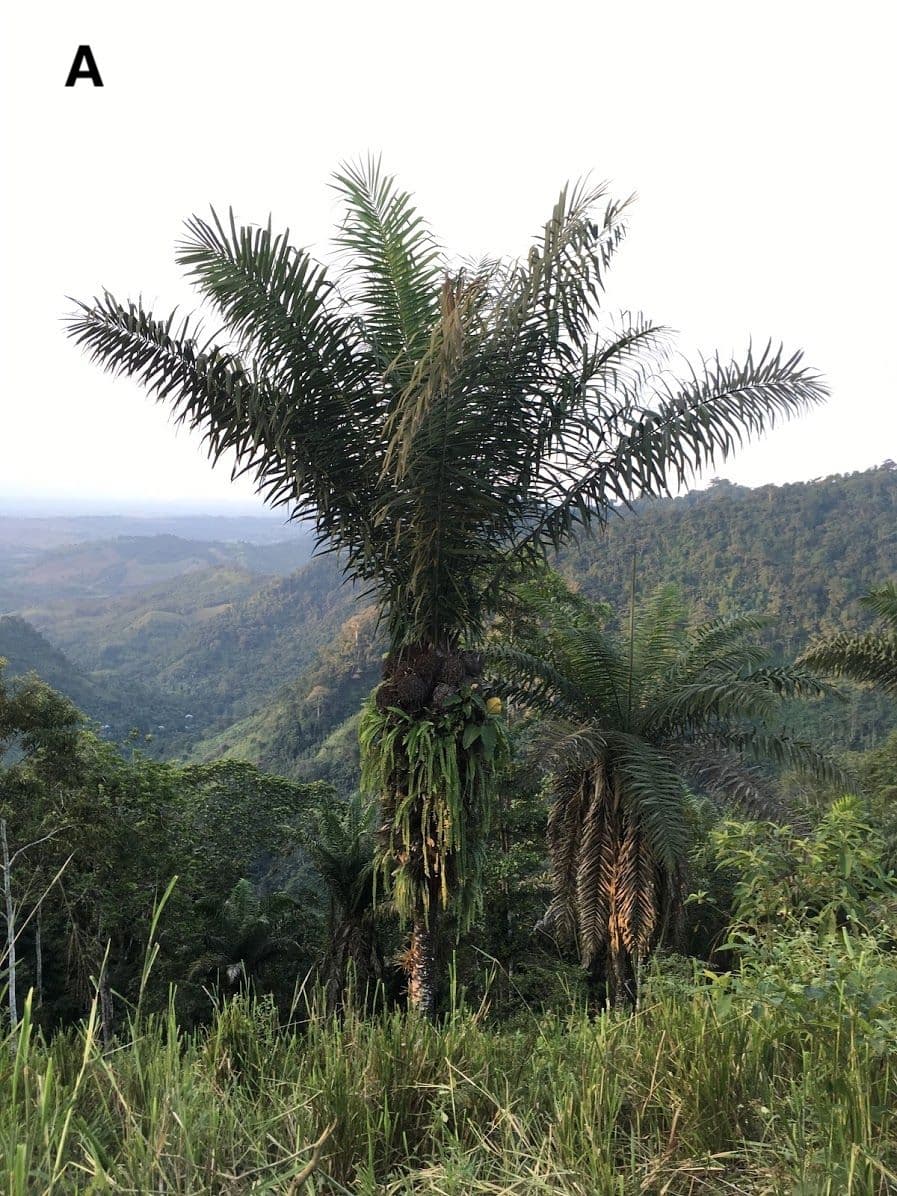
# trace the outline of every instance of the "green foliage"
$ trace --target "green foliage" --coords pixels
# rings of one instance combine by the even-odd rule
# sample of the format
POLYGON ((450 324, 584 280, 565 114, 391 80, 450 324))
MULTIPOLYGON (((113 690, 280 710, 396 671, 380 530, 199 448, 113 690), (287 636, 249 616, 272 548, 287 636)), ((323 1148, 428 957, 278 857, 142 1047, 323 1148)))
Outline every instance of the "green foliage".
POLYGON ((218 909, 207 897, 202 899, 203 904, 214 919, 204 937, 202 952, 190 965, 187 975, 189 979, 222 986, 226 990, 255 981, 264 985, 266 966, 275 961, 279 967, 295 965, 302 956, 298 945, 288 933, 294 912, 293 903, 284 893, 260 897, 251 883, 243 877, 218 909))
POLYGON ((839 635, 813 642, 802 657, 806 664, 821 671, 876 685, 892 696, 897 696, 897 584, 889 582, 864 595, 861 602, 886 624, 886 634, 869 632, 859 636, 839 635))
POLYGON ((584 966, 602 965, 615 993, 636 983, 623 974, 667 932, 679 933, 683 868, 691 840, 691 788, 748 805, 767 804, 773 795, 753 763, 771 759, 828 781, 840 775, 837 766, 812 746, 767 727, 785 698, 821 694, 826 688, 804 669, 766 664, 767 654, 755 638, 764 621, 749 615, 731 616, 688 628, 685 609, 674 589, 665 586, 637 606, 633 587, 626 629, 613 633, 600 626, 607 614, 576 595, 560 593, 556 581, 521 588, 520 611, 510 623, 514 640, 496 643, 492 662, 507 678, 503 692, 541 719, 542 757, 552 776, 548 837, 554 895, 545 921, 565 935, 574 934, 584 966))
POLYGON ((16 757, 13 767, 0 773, 5 785, 22 778, 22 757, 27 762, 32 759, 43 772, 51 776, 63 769, 73 754, 78 730, 84 719, 74 705, 33 673, 16 679, 8 686, 5 679, 6 659, 0 656, 0 763, 7 762, 3 759, 8 752, 16 757))
POLYGON ((180 791, 177 832, 184 846, 194 853, 191 870, 201 891, 221 902, 239 881, 247 877, 263 887, 273 887, 270 878, 285 845, 293 841, 318 804, 330 791, 321 783, 306 785, 265 773, 244 762, 225 760, 170 770, 180 791))
POLYGON ((893 732, 880 746, 865 753, 850 757, 876 823, 880 826, 885 842, 885 865, 891 871, 897 873, 897 732, 893 732))
POLYGON ((382 712, 371 698, 364 708, 359 732, 362 751, 362 785, 366 793, 380 800, 385 822, 379 841, 378 869, 399 915, 406 919, 435 915, 437 904, 445 908, 454 900, 460 928, 466 928, 476 912, 483 852, 493 807, 493 774, 507 757, 506 737, 497 713, 490 713, 487 702, 474 686, 465 686, 424 717, 412 717, 396 706, 382 712))
MULTIPOLYGON (((287 1192, 312 1159, 315 1167, 300 1192, 365 1196, 490 1196, 511 1191, 558 1196, 687 1192, 697 1185, 754 1196, 783 1191, 812 1196, 886 1196, 897 1167, 897 1115, 893 1098, 897 1044, 892 992, 874 1009, 847 983, 793 1002, 723 979, 675 978, 669 969, 649 975, 639 1017, 611 1014, 595 1021, 577 1009, 504 1028, 490 1025, 481 1012, 456 1007, 439 1027, 391 1011, 365 1017, 349 1009, 336 1021, 319 1001, 301 1010, 301 1026, 280 1029, 271 1002, 241 998, 222 1003, 209 1029, 180 1033, 171 1014, 142 1019, 111 1054, 98 1043, 96 1010, 83 1026, 46 1042, 27 1015, 0 1074, 0 1173, 11 1196, 47 1191, 156 1189, 175 1194, 287 1192)), ((870 979, 871 958, 856 958, 856 975, 870 979)))
POLYGON ((813 927, 824 937, 830 937, 841 927, 868 935, 874 928, 885 937, 888 932, 888 917, 897 913, 897 886, 884 870, 885 840, 860 798, 851 795, 837 798, 809 834, 798 834, 790 827, 768 823, 721 821, 710 833, 710 849, 719 867, 733 869, 739 877, 734 889, 734 916, 737 935, 768 941, 781 938, 798 928, 813 927))
POLYGON ((325 886, 329 905, 321 971, 330 1009, 341 1009, 348 996, 354 995, 369 1003, 382 994, 386 975, 382 926, 389 907, 375 904, 374 807, 355 792, 345 803, 331 796, 319 800, 309 824, 299 832, 299 839, 317 876, 325 886))
POLYGON ((8 731, 16 724, 20 759, 0 773, 1 804, 13 852, 34 842, 13 873, 13 897, 20 914, 18 986, 22 994, 36 982, 40 987, 35 1013, 44 1025, 64 1024, 79 1016, 102 973, 110 991, 104 1007, 105 1034, 143 989, 141 962, 156 900, 177 877, 158 927, 158 956, 144 1003, 148 1009, 165 1003, 168 981, 178 981, 177 1013, 186 1022, 209 1015, 202 984, 233 967, 287 1003, 298 972, 306 973, 319 953, 325 912, 310 883, 311 869, 298 856, 288 861, 282 853, 325 793, 322 785, 305 785, 261 774, 252 766, 228 761, 182 769, 133 754, 130 760, 79 727, 77 711, 48 689, 35 682, 21 684, 9 701, 0 693, 0 723, 8 731), (290 887, 301 904, 281 891, 290 887))

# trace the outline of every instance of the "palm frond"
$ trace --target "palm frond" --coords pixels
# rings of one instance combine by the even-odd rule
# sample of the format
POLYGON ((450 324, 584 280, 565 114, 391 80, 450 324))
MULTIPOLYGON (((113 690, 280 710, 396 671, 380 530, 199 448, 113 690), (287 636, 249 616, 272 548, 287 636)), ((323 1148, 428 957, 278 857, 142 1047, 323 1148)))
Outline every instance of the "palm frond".
POLYGON ((497 676, 496 691, 500 697, 513 700, 534 713, 556 719, 575 717, 588 707, 590 696, 560 668, 544 655, 538 656, 524 648, 505 642, 498 641, 489 644, 485 654, 489 670, 497 676))
POLYGON ((614 776, 627 805, 642 828, 659 863, 667 870, 672 870, 688 849, 691 832, 686 813, 686 790, 681 778, 671 764, 670 756, 634 734, 613 733, 608 735, 608 754, 613 760, 614 776))
POLYGON ((541 924, 543 928, 558 932, 558 937, 575 940, 577 923, 576 904, 576 882, 582 826, 587 800, 584 787, 587 783, 581 774, 564 773, 555 778, 546 832, 551 874, 552 899, 541 924))
MULTIPOLYGON (((638 696, 658 677, 668 672, 681 656, 683 631, 685 626, 687 613, 681 594, 675 585, 661 585, 641 603, 634 606, 630 614, 631 629, 627 636, 631 641, 630 649, 632 678, 630 685, 634 695, 638 696)), ((634 591, 630 602, 635 603, 634 591)))
POLYGON ((176 311, 160 320, 140 304, 122 305, 108 292, 91 305, 81 304, 68 320, 69 334, 109 373, 132 376, 158 399, 170 401, 177 420, 203 433, 207 451, 214 464, 227 452, 235 453, 234 476, 253 473, 257 487, 271 505, 289 505, 294 514, 315 518, 321 533, 348 549, 353 559, 370 549, 373 537, 372 511, 376 510, 376 480, 370 468, 368 448, 339 396, 311 389, 297 392, 276 387, 239 357, 203 333, 202 325, 189 315, 178 320, 176 311), (319 418, 330 400, 343 412, 340 418, 319 418))
POLYGON ((544 771, 570 774, 590 772, 603 759, 606 746, 605 733, 600 724, 596 722, 584 725, 552 719, 538 721, 532 733, 530 757, 534 767, 544 771))
POLYGON ((646 714, 645 723, 660 738, 670 737, 688 729, 702 728, 729 719, 768 719, 776 713, 779 705, 776 694, 746 678, 736 675, 715 676, 706 681, 690 684, 681 684, 658 693, 646 714))
POLYGON ((850 787, 852 777, 836 760, 809 741, 794 736, 787 732, 775 732, 752 728, 734 729, 718 730, 706 740, 717 743, 725 750, 736 753, 743 758, 763 764, 771 763, 781 768, 792 771, 826 785, 850 787))
POLYGON ((771 617, 750 612, 724 616, 707 621, 689 630, 686 637, 686 647, 679 666, 679 672, 683 679, 694 679, 708 668, 717 671, 721 666, 727 670, 738 660, 739 665, 756 666, 767 660, 768 650, 758 643, 749 641, 745 637, 757 635, 771 624, 771 617))
POLYGON ((586 696, 582 711, 590 717, 596 708, 602 710, 602 716, 609 725, 623 726, 630 718, 633 677, 628 657, 600 628, 580 625, 568 626, 561 624, 554 631, 557 658, 564 670, 586 696))
POLYGON ((601 220, 592 219, 592 212, 607 192, 606 184, 592 185, 585 179, 563 188, 538 241, 533 244, 525 260, 514 265, 500 282, 495 305, 494 332, 502 339, 514 339, 518 345, 538 339, 556 349, 566 341, 582 347, 587 341, 592 322, 599 311, 605 273, 612 257, 626 235, 625 212, 631 200, 607 203, 601 220))
POLYGON ((788 822, 789 811, 767 773, 749 764, 738 753, 739 744, 732 745, 724 738, 694 743, 682 743, 671 745, 669 751, 685 775, 689 776, 697 789, 724 806, 735 806, 750 817, 779 822, 788 822))
POLYGON ((870 609, 881 619, 888 623, 893 631, 897 634, 897 583, 888 582, 874 589, 860 599, 861 603, 870 609))
POLYGON ((890 639, 871 631, 861 635, 838 634, 811 644, 799 659, 799 663, 816 670, 856 681, 873 684, 892 694, 897 694, 897 639, 890 639))
POLYGON ((721 722, 743 719, 763 721, 774 718, 784 699, 837 695, 837 691, 807 670, 795 666, 763 667, 741 671, 741 663, 736 655, 731 668, 703 668, 704 676, 696 681, 681 681, 675 673, 665 679, 667 683, 657 694, 646 713, 646 721, 655 735, 662 739, 689 731, 712 727, 721 722))
POLYGON ((620 851, 619 820, 612 809, 605 770, 600 764, 583 775, 582 804, 579 824, 575 831, 575 878, 574 905, 578 945, 583 964, 588 967, 607 942, 610 929, 609 922, 614 912, 615 883, 620 851))
POLYGON ((351 256, 350 274, 356 283, 353 297, 363 312, 365 333, 382 371, 405 383, 415 362, 424 349, 437 314, 439 282, 443 270, 441 252, 424 220, 415 210, 411 194, 397 187, 394 176, 384 173, 379 158, 369 158, 365 163, 345 164, 334 174, 333 185, 346 204, 346 215, 336 240, 351 256))
POLYGON ((290 244, 288 230, 276 235, 271 226, 238 226, 231 209, 226 227, 213 209, 210 222, 194 215, 186 224, 186 236, 178 245, 176 259, 189 278, 222 315, 242 350, 268 378, 303 391, 350 393, 361 389, 370 401, 368 381, 371 365, 358 331, 324 266, 290 244))
POLYGON ((516 543, 558 547, 592 519, 604 520, 613 503, 630 504, 636 497, 669 494, 704 468, 725 461, 747 434, 761 434, 783 419, 823 400, 828 391, 818 375, 802 366, 799 352, 786 359, 782 351, 768 347, 757 361, 750 350, 742 364, 715 359, 693 368, 688 380, 654 379, 653 395, 623 394, 609 408, 605 396, 596 396, 590 422, 596 431, 582 455, 568 466, 570 482, 553 502, 549 493, 544 495, 545 509, 523 532, 516 543), (617 435, 608 439, 609 426, 617 435))
POLYGON ((625 950, 636 958, 644 957, 652 946, 658 927, 660 912, 660 892, 655 855, 647 837, 640 829, 637 821, 628 817, 624 821, 624 828, 616 858, 616 874, 614 880, 615 915, 616 929, 625 950))

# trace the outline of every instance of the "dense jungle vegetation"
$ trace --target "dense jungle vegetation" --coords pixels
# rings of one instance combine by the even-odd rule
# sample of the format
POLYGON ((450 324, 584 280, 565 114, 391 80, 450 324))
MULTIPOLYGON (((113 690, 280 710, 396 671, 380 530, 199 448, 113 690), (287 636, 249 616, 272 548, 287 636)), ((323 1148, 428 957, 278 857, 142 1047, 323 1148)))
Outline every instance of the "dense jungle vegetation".
POLYGON ((676 938, 642 965, 637 1012, 605 1010, 573 943, 542 926, 552 890, 545 836, 549 802, 546 766, 532 767, 539 722, 516 717, 483 868, 483 907, 455 946, 446 942, 448 978, 435 1026, 402 1013, 401 930, 388 902, 373 892, 374 825, 365 804, 321 782, 298 783, 232 760, 184 766, 118 750, 83 726, 71 705, 34 680, 5 686, 0 721, 9 745, 17 723, 19 752, 6 755, 2 814, 15 910, 17 1025, 4 1056, 0 1151, 10 1192, 140 1190, 148 1180, 170 1192, 295 1191, 313 1157, 307 1191, 350 1192, 889 1192, 897 1158, 894 1114, 897 968, 895 964, 897 734, 866 752, 841 754, 851 790, 771 778, 775 802, 789 798, 796 822, 740 819, 696 792, 689 800, 684 916, 676 938))

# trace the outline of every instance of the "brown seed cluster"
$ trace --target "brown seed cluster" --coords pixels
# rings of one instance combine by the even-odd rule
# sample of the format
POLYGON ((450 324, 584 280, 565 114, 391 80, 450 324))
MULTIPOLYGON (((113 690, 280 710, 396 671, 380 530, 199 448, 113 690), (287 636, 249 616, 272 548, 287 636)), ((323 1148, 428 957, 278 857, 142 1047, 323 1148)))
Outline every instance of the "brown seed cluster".
POLYGON ((483 659, 480 653, 465 651, 446 651, 427 646, 414 646, 388 656, 383 665, 383 681, 376 692, 376 703, 381 712, 396 706, 412 716, 428 706, 438 709, 444 708, 449 699, 460 691, 463 686, 474 684, 483 672, 483 659))

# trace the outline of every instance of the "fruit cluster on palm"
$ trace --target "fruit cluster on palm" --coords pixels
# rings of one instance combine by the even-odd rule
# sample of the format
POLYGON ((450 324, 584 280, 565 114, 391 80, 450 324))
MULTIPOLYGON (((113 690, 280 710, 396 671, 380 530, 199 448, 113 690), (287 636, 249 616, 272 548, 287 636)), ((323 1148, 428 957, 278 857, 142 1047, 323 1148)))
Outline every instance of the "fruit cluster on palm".
POLYGON ((381 694, 366 716, 364 740, 372 778, 383 798, 382 869, 413 928, 412 991, 423 1009, 433 1008, 433 936, 440 910, 451 902, 472 910, 479 842, 487 825, 494 757, 500 735, 482 681, 464 653, 475 647, 502 593, 521 571, 620 504, 641 495, 665 493, 704 466, 723 460, 744 438, 824 397, 824 386, 799 358, 771 350, 740 362, 712 358, 675 377, 663 368, 667 331, 640 316, 606 317, 602 304, 605 272, 625 234, 626 205, 607 201, 602 187, 565 187, 539 236, 520 260, 455 263, 441 250, 406 193, 372 161, 334 176, 346 213, 336 239, 343 266, 338 276, 271 228, 193 217, 177 258, 225 328, 209 336, 194 318, 154 314, 139 302, 119 303, 110 293, 78 307, 67 330, 107 370, 135 378, 191 427, 202 431, 213 460, 232 453, 235 473, 250 473, 267 501, 315 524, 319 546, 339 551, 347 577, 369 584, 379 603, 390 641, 381 694))
POLYGON ((576 941, 581 961, 615 1003, 634 999, 639 961, 675 927, 681 915, 685 864, 691 839, 693 791, 769 814, 774 793, 757 766, 768 761, 831 781, 840 775, 835 765, 811 745, 775 728, 776 711, 787 698, 822 695, 828 688, 804 668, 768 664, 768 654, 755 639, 765 620, 749 614, 723 618, 689 629, 676 590, 664 587, 639 606, 633 601, 623 629, 613 634, 602 627, 603 610, 559 588, 557 580, 547 588, 532 584, 523 588, 512 635, 491 650, 496 668, 511 679, 502 686, 507 697, 540 718, 539 749, 549 773, 551 802, 547 836, 554 895, 543 925, 576 941))

